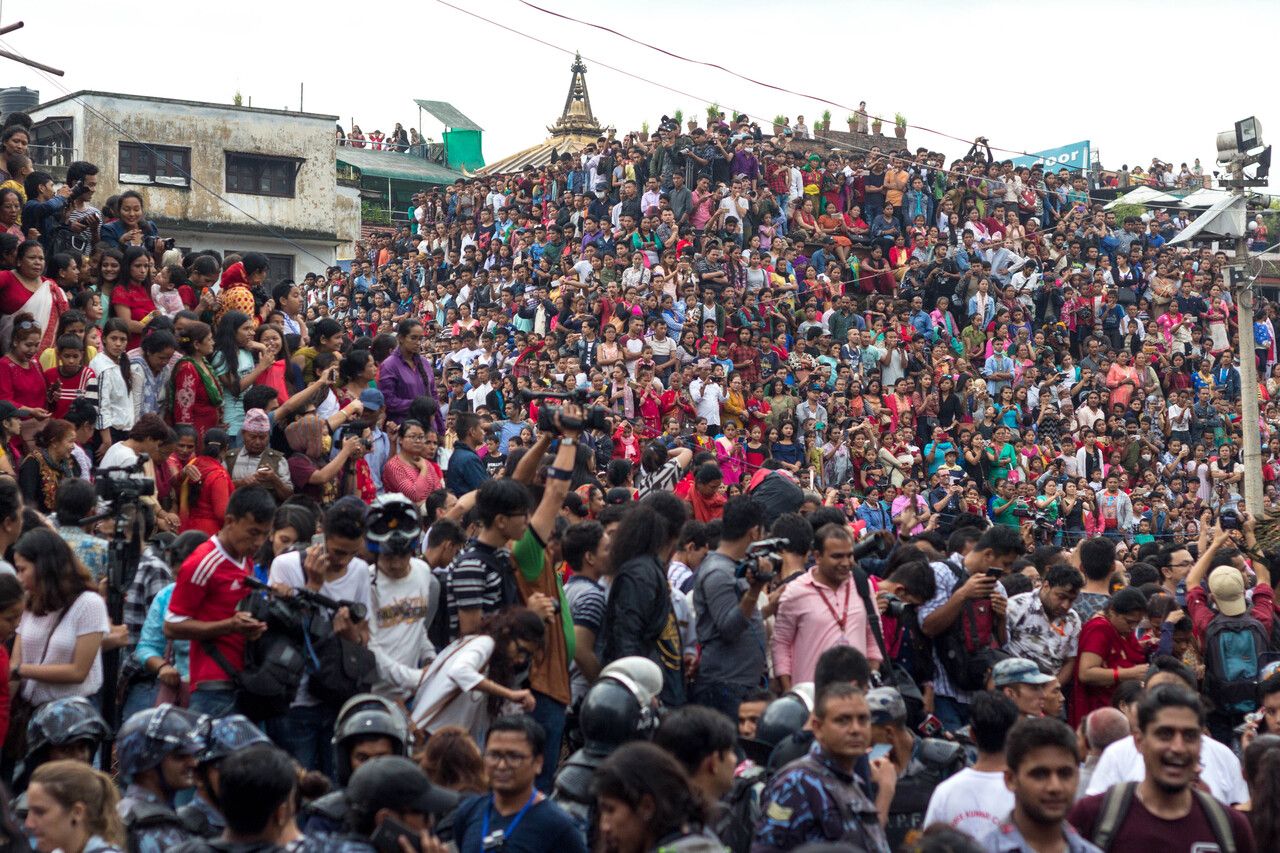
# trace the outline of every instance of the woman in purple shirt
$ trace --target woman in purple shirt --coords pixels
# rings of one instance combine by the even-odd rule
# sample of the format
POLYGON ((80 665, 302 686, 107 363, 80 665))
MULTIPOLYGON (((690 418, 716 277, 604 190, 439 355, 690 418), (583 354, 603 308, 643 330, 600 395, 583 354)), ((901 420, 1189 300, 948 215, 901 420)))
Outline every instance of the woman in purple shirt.
MULTIPOLYGON (((399 422, 407 417, 411 405, 415 399, 424 395, 436 400, 435 378, 431 363, 420 353, 424 330, 421 322, 415 319, 406 319, 398 325, 398 348, 385 359, 380 367, 377 385, 386 399, 387 419, 399 422)), ((435 418, 435 428, 441 433, 444 429, 444 417, 437 411, 435 418)))

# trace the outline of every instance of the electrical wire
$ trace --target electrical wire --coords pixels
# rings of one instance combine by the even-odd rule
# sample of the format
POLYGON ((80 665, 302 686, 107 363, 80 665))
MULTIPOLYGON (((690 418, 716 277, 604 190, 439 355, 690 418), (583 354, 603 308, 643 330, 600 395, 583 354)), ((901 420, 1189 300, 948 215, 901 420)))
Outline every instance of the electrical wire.
MULTIPOLYGON (((522 4, 539 12, 564 20, 606 32, 637 45, 681 61, 718 70, 749 83, 783 93, 815 101, 854 113, 860 112, 847 105, 818 96, 793 90, 747 76, 716 63, 695 59, 675 53, 600 24, 587 21, 540 6, 526 0, 516 0, 522 4)), ((968 145, 973 143, 974 139, 959 136, 913 123, 912 128, 968 145)), ((1037 156, 1032 152, 990 146, 991 149, 1020 156, 1037 156)), ((884 123, 886 119, 866 112, 867 119, 884 123)))
MULTIPOLYGON (((578 56, 581 52, 573 51, 531 34, 491 19, 446 0, 435 0, 437 3, 506 31, 570 56, 578 56)), ((700 96, 690 93, 658 81, 623 69, 611 64, 586 56, 581 56, 594 64, 645 84, 657 87, 679 95, 697 100, 708 100, 700 96)), ((814 133, 812 139, 829 143, 834 148, 857 151, 863 153, 872 153, 874 149, 852 142, 814 133)), ((966 172, 959 172, 945 168, 936 168, 932 171, 940 171, 951 176, 967 179, 972 176, 966 172)), ((1107 202, 1115 200, 1109 197, 1086 193, 1087 197, 1090 201, 1107 202)), ((762 117, 743 112, 739 115, 744 115, 763 125, 769 123, 762 117)), ((1080 169, 1080 175, 1084 176, 1084 171, 1080 169)))
MULTIPOLYGON (((171 160, 165 159, 170 166, 187 178, 190 183, 218 199, 267 231, 269 235, 319 262, 323 268, 329 267, 331 263, 277 230, 272 226, 253 215, 220 193, 200 181, 190 172, 171 160)), ((140 139, 74 93, 55 78, 39 69, 33 68, 37 73, 88 111, 107 124, 124 137, 148 151, 154 157, 160 159, 163 155, 150 144, 140 139)), ((0 44, 13 53, 27 59, 21 52, 0 37, 0 44)))

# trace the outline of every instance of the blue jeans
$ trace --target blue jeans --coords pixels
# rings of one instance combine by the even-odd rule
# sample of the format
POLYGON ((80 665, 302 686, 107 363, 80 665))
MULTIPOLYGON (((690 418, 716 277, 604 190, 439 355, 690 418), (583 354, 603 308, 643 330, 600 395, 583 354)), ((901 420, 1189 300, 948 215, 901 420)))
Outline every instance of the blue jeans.
POLYGON ((546 740, 543 759, 543 767, 535 782, 537 788, 545 792, 552 790, 559 759, 565 724, 566 706, 542 693, 534 691, 537 705, 531 715, 543 728, 546 734, 546 740))
POLYGON ((334 727, 336 720, 336 711, 324 705, 294 705, 286 714, 267 720, 265 726, 266 733, 271 740, 291 755, 304 769, 320 771, 332 779, 335 775, 335 759, 332 742, 334 727))
POLYGON ((197 686, 192 692, 189 710, 197 715, 207 715, 213 718, 221 718, 236 712, 236 690, 229 682, 206 682, 197 686))
POLYGON ((960 730, 969 723, 969 705, 947 696, 935 695, 934 700, 934 706, 935 714, 939 719, 946 731, 953 732, 960 730))
POLYGON ((156 681, 139 680, 131 686, 126 696, 119 716, 122 721, 127 720, 136 713, 154 706, 158 689, 156 681))

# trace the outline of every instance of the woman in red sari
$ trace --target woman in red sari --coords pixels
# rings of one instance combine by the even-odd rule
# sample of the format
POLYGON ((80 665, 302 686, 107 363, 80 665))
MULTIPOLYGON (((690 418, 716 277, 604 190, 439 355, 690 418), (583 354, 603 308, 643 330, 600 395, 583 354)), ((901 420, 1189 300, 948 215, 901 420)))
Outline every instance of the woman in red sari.
POLYGON ((16 267, 12 270, 0 270, 0 351, 7 351, 13 328, 13 318, 20 313, 28 313, 42 331, 37 355, 53 345, 59 318, 68 308, 68 301, 62 289, 54 282, 44 276, 46 258, 43 246, 38 241, 29 240, 19 245, 16 256, 16 267))
POLYGON ((190 461, 182 471, 183 484, 178 503, 181 522, 180 531, 197 530, 213 536, 221 529, 225 516, 227 504, 234 487, 228 471, 221 460, 228 443, 227 432, 214 427, 205 433, 202 449, 190 461))
POLYGON ((212 331, 207 324, 197 322, 186 325, 178 335, 179 349, 182 355, 172 371, 170 394, 173 410, 172 423, 187 424, 195 428, 199 441, 209 429, 218 425, 222 419, 222 394, 217 380, 206 359, 215 351, 212 331))

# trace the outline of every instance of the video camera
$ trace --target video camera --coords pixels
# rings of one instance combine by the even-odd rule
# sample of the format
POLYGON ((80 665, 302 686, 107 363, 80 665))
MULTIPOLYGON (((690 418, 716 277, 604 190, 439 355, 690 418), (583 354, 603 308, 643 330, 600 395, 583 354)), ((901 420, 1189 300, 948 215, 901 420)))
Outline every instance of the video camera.
POLYGON ((94 469, 93 474, 98 497, 111 504, 133 502, 143 497, 156 495, 155 480, 142 475, 143 465, 150 459, 146 453, 138 455, 137 461, 133 465, 94 469))
MULTIPOLYGON (((609 419, 611 412, 608 408, 596 405, 585 406, 584 417, 580 419, 563 415, 559 406, 551 405, 541 405, 538 411, 537 426, 540 431, 552 433, 559 433, 561 425, 584 430, 597 429, 607 432, 611 431, 612 427, 609 419), (555 417, 560 414, 558 425, 555 417)), ((526 402, 533 400, 558 401, 572 401, 585 405, 589 397, 588 392, 577 390, 566 392, 537 392, 525 390, 520 393, 521 401, 526 402)))
POLYGON ((782 560, 780 550, 790 544, 790 539, 783 537, 775 537, 758 540, 750 545, 743 560, 737 566, 735 572, 736 578, 745 578, 749 570, 755 579, 767 583, 773 580, 776 575, 782 560), (757 568, 759 559, 770 563, 770 572, 760 572, 757 568))
POLYGON ((343 607, 347 608, 353 622, 363 622, 367 617, 367 609, 365 605, 359 602, 333 599, 320 593, 304 588, 293 588, 291 596, 282 596, 271 586, 252 577, 244 577, 244 582, 249 588, 265 592, 281 601, 295 599, 304 603, 317 606, 335 613, 343 607))

